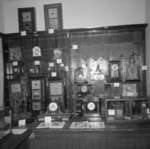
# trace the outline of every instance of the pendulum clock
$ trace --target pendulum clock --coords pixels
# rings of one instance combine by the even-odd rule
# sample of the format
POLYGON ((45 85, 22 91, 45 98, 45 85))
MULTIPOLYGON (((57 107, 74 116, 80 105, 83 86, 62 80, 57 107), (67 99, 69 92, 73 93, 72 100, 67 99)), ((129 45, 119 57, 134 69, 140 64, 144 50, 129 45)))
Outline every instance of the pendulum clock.
POLYGON ((32 54, 33 58, 33 69, 30 74, 29 80, 30 80, 31 97, 31 101, 30 101, 32 106, 31 108, 33 112, 37 112, 39 113, 40 111, 45 109, 45 103, 44 105, 45 99, 45 79, 42 73, 41 68, 41 51, 40 47, 36 46, 32 49, 33 55, 32 54))

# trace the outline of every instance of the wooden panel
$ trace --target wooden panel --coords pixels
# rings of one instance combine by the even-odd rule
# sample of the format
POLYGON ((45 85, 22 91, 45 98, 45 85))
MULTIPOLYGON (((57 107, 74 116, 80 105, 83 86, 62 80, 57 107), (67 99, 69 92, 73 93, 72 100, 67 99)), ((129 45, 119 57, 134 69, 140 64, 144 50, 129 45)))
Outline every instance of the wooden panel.
POLYGON ((29 140, 30 144, 30 149, 35 149, 33 148, 42 149, 47 149, 51 148, 58 149, 92 149, 90 148, 97 149, 134 149, 132 148, 141 149, 148 149, 150 146, 150 138, 149 140, 150 135, 149 130, 135 130, 131 131, 125 130, 115 130, 115 129, 111 131, 104 130, 98 131, 100 130, 94 131, 81 131, 75 131, 68 130, 66 131, 61 130, 59 131, 45 131, 39 130, 39 131, 35 133, 35 138, 29 140))

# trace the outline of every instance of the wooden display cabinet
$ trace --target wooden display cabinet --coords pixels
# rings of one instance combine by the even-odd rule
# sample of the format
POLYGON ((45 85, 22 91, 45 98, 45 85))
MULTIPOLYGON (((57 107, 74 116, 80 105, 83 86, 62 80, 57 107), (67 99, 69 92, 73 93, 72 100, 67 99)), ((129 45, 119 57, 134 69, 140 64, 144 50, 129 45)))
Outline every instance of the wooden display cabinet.
POLYGON ((133 109, 132 103, 133 103, 139 100, 144 102, 147 101, 146 92, 146 72, 141 68, 146 65, 145 54, 145 30, 146 24, 141 25, 127 25, 104 28, 82 29, 75 30, 70 34, 71 40, 71 62, 72 70, 73 94, 74 106, 79 108, 75 108, 75 112, 78 112, 80 107, 80 111, 83 112, 82 105, 87 94, 80 94, 83 98, 79 97, 78 90, 78 84, 83 82, 87 82, 87 84, 91 84, 92 92, 88 92, 88 95, 93 96, 91 97, 97 96, 102 99, 103 103, 100 108, 106 111, 105 113, 106 118, 109 117, 108 112, 108 108, 109 103, 114 103, 115 110, 109 111, 113 115, 118 119, 122 119, 125 115, 127 119, 132 119, 133 109))
POLYGON ((138 120, 142 120, 149 119, 149 109, 148 98, 127 97, 128 98, 124 98, 114 99, 115 98, 109 99, 105 99, 105 106, 106 114, 105 112, 107 122, 115 121, 119 120, 120 121, 138 120))

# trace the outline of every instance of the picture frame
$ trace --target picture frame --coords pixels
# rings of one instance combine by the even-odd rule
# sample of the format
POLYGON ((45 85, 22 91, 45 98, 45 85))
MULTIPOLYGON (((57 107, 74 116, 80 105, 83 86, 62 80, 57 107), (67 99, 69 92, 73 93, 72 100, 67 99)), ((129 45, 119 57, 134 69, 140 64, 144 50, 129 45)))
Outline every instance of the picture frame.
POLYGON ((124 83, 126 84, 122 84, 122 96, 125 97, 137 97, 138 95, 138 85, 135 83, 124 83))
POLYGON ((45 23, 45 29, 48 30, 50 29, 59 30, 63 28, 63 24, 62 13, 62 4, 60 3, 57 3, 53 4, 48 4, 44 5, 44 9, 45 23))
POLYGON ((33 7, 29 7, 27 8, 18 8, 18 17, 19 25, 19 29, 20 33, 22 31, 30 32, 34 32, 36 30, 35 19, 35 8, 33 7))

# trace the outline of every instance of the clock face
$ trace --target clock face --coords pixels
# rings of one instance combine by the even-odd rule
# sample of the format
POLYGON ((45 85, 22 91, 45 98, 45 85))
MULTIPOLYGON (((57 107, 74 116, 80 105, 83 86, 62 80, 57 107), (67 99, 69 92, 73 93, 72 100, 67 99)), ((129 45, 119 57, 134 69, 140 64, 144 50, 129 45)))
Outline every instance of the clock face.
POLYGON ((82 93, 86 93, 88 91, 88 87, 86 85, 82 85, 84 86, 81 86, 81 91, 82 93))
POLYGON ((96 106, 94 102, 89 102, 87 105, 88 110, 91 111, 95 110, 96 106))
POLYGON ((117 64, 113 64, 112 67, 111 67, 113 71, 117 71, 118 69, 118 65, 117 64))
POLYGON ((37 57, 41 56, 41 51, 40 47, 37 47, 37 46, 33 48, 33 57, 37 57))
POLYGON ((49 110, 53 112, 57 111, 58 108, 58 104, 55 102, 51 102, 49 105, 49 110))
POLYGON ((52 9, 48 9, 49 17, 50 18, 57 18, 58 16, 58 12, 57 8, 50 8, 52 9))

